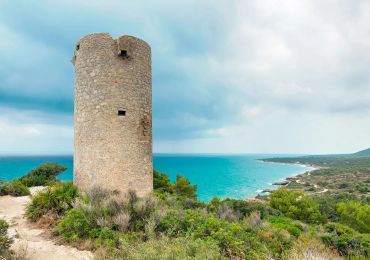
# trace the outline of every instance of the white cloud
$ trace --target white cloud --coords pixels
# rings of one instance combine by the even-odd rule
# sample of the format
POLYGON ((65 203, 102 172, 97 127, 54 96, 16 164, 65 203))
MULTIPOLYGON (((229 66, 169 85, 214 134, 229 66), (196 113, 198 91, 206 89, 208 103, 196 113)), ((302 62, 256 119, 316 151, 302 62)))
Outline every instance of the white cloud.
MULTIPOLYGON (((306 153, 347 152, 370 146, 369 126, 370 101, 370 15, 370 2, 366 0, 353 1, 341 0, 256 0, 152 1, 120 1, 116 0, 98 1, 69 0, 61 2, 42 1, 41 10, 48 15, 39 15, 37 9, 31 10, 26 5, 16 6, 3 20, 0 10, 0 33, 3 40, 0 44, 1 63, 0 68, 5 84, 0 86, 0 90, 15 93, 28 92, 47 97, 56 93, 73 98, 71 81, 62 81, 63 77, 71 79, 71 71, 64 69, 71 53, 65 53, 65 49, 72 48, 76 39, 70 39, 96 30, 107 30, 115 37, 122 33, 133 34, 146 40, 151 44, 153 52, 153 91, 155 139, 154 151, 167 152, 300 152, 306 153), (28 17, 41 31, 18 21, 13 17, 22 17, 26 22, 28 17), (61 58, 64 63, 58 67, 52 65, 61 58), (63 50, 57 44, 64 41, 63 50), (42 64, 45 71, 39 71, 42 64), (80 13, 78 17, 70 13, 80 13)), ((71 126, 63 128, 57 120, 40 123, 40 117, 34 117, 25 124, 20 120, 3 125, 1 143, 14 136, 32 135, 28 143, 35 151, 41 142, 59 144, 57 136, 62 135, 68 145, 61 145, 65 151, 72 147, 71 126), (55 127, 55 136, 47 135, 55 127)), ((13 148, 9 145, 1 147, 0 151, 13 148)))

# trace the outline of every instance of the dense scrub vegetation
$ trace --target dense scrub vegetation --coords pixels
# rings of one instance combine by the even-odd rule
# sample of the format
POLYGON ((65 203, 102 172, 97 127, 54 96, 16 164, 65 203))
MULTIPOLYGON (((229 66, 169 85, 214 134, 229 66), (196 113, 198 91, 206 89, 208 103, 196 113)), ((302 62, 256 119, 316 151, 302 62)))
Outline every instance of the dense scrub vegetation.
POLYGON ((197 200, 196 189, 185 177, 178 176, 172 184, 167 175, 154 171, 154 185, 155 191, 153 195, 142 198, 131 192, 125 196, 96 187, 80 194, 71 183, 54 184, 46 191, 35 196, 27 209, 27 215, 32 221, 47 222, 57 236, 80 248, 94 250, 98 259, 228 259, 304 259, 308 257, 315 257, 323 259, 335 259, 341 256, 353 259, 364 259, 370 255, 370 237, 368 229, 370 225, 369 202, 348 194, 338 195, 322 194, 322 197, 309 195, 301 191, 294 191, 287 189, 280 189, 270 195, 267 201, 249 202, 243 200, 229 199, 222 200, 215 198, 207 204, 197 200))
POLYGON ((43 186, 50 185, 57 182, 57 177, 59 174, 67 169, 63 166, 53 163, 46 163, 34 169, 28 173, 24 176, 18 179, 15 179, 9 182, 1 181, 0 179, 0 196, 6 195, 17 196, 25 196, 31 194, 28 187, 37 186, 43 186))
MULTIPOLYGON (((154 170, 154 194, 140 199, 133 191, 125 196, 96 187, 81 193, 70 183, 56 182, 56 176, 63 168, 50 164, 31 171, 27 178, 22 178, 9 183, 1 182, 0 189, 4 194, 20 195, 19 189, 28 194, 27 185, 50 184, 46 190, 35 195, 26 210, 26 216, 41 225, 51 228, 55 235, 79 248, 94 250, 97 259, 311 259, 334 259, 344 257, 350 259, 368 259, 370 255, 370 200, 366 193, 362 196, 348 192, 305 192, 301 190, 292 190, 291 187, 279 189, 262 199, 251 202, 234 199, 214 199, 207 203, 199 201, 196 194, 197 187, 179 174, 172 183, 167 175, 154 170), (11 188, 10 184, 20 188, 11 188)), ((6 234, 7 224, 0 221, 0 250, 7 254, 11 241, 6 234)))

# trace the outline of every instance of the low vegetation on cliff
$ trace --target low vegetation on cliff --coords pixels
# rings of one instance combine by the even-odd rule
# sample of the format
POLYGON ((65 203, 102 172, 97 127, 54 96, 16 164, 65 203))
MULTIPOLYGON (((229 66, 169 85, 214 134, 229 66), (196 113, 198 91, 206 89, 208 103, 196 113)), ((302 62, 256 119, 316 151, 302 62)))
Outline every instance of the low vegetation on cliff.
MULTIPOLYGON (((173 183, 166 174, 154 170, 154 194, 140 199, 133 191, 124 196, 95 186, 86 192, 80 192, 71 183, 57 182, 53 179, 46 182, 51 184, 47 189, 33 196, 26 210, 26 216, 32 221, 51 229, 53 233, 63 241, 82 249, 88 249, 94 251, 97 259, 339 259, 343 258, 354 259, 368 259, 370 255, 370 201, 366 195, 360 196, 347 192, 308 193, 301 190, 282 188, 272 193, 264 199, 251 202, 234 199, 215 199, 206 203, 199 201, 196 194, 197 186, 191 184, 188 179, 178 175, 173 183)), ((2 229, 0 236, 0 248, 3 254, 8 254, 11 241, 6 234, 7 225, 0 221, 2 229)))
POLYGON ((326 195, 325 199, 307 194, 301 191, 293 191, 283 188, 271 194, 266 201, 247 202, 243 200, 229 199, 222 200, 215 198, 207 203, 197 201, 196 186, 191 184, 185 177, 179 176, 172 183, 167 175, 154 171, 154 195, 141 198, 131 191, 126 197, 97 187, 80 194, 71 183, 57 183, 49 187, 46 191, 34 196, 26 212, 30 220, 51 228, 56 236, 79 248, 94 250, 97 259, 228 259, 303 259, 308 255, 329 259, 334 259, 344 257, 354 259, 364 259, 370 255, 370 236, 368 228, 370 224, 369 203, 356 197, 326 195))
POLYGON ((67 168, 58 164, 52 163, 46 163, 34 169, 22 177, 8 182, 0 180, 0 196, 8 195, 15 196, 25 196, 30 194, 29 187, 38 186, 43 186, 50 185, 57 182, 57 176, 62 172, 66 170, 67 168))

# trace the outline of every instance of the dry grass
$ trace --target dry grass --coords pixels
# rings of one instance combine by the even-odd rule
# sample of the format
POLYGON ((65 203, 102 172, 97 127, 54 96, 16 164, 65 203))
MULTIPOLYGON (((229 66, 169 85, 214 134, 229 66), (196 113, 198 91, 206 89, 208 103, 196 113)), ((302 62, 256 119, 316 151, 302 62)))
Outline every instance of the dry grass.
POLYGON ((301 236, 295 243, 293 247, 290 252, 283 258, 289 260, 331 260, 344 259, 336 252, 326 247, 318 241, 310 239, 306 237, 301 236))

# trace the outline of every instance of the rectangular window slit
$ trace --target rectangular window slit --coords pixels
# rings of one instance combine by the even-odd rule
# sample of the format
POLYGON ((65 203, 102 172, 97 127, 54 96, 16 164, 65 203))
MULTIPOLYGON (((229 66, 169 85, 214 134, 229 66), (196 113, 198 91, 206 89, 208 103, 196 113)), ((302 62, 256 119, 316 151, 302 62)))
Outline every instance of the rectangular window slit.
POLYGON ((128 53, 127 50, 120 50, 119 55, 120 56, 125 59, 126 58, 128 57, 128 53))
POLYGON ((118 110, 118 116, 125 116, 126 115, 126 111, 124 110, 118 110))

